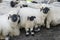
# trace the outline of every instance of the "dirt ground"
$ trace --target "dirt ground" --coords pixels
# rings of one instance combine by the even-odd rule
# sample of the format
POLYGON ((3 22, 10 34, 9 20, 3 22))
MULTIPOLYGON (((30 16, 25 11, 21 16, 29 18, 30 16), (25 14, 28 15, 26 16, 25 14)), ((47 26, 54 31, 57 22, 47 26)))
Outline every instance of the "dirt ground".
POLYGON ((19 36, 11 38, 10 40, 60 40, 60 26, 52 27, 52 25, 50 30, 49 28, 49 30, 45 28, 41 28, 41 31, 37 33, 36 32, 34 36, 30 36, 32 35, 29 36, 25 36, 25 31, 23 30, 21 30, 21 34, 19 36))

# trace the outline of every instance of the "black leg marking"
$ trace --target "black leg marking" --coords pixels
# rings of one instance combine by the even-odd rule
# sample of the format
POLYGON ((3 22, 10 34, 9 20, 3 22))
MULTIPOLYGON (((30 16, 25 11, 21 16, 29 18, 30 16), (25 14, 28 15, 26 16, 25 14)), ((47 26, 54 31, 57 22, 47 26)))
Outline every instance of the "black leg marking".
POLYGON ((27 30, 26 32, 26 36, 29 36, 30 32, 30 30, 27 30))
POLYGON ((36 27, 38 28, 34 28, 34 32, 40 32, 40 27, 36 27))

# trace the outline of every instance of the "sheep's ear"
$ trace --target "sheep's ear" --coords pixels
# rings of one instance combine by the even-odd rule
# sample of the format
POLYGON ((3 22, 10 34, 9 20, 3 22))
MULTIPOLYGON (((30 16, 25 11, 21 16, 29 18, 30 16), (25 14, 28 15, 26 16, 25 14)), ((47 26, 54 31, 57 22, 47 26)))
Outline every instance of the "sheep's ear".
POLYGON ((29 20, 30 18, 31 17, 26 18, 29 20))
POLYGON ((11 17, 11 14, 9 14, 8 19, 11 17))
POLYGON ((40 11, 44 10, 43 9, 43 8, 44 7, 40 8, 40 11))
POLYGON ((9 16, 8 19, 9 21, 9 16))
POLYGON ((19 11, 17 14, 18 17, 19 13, 18 15, 19 11))

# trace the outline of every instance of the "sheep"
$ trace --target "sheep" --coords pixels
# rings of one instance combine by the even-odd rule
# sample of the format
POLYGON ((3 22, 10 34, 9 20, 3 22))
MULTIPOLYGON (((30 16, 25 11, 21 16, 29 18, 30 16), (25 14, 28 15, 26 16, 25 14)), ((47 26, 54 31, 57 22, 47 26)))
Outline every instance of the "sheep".
MULTIPOLYGON (((25 8, 21 8, 19 13, 21 18, 20 26, 24 28, 25 28, 26 32, 26 35, 29 35, 29 28, 32 35, 34 35, 33 29, 35 25, 35 28, 39 27, 37 26, 40 25, 38 26, 44 25, 44 20, 46 16, 46 14, 45 14, 41 11, 39 10, 41 9, 37 9, 28 7, 23 7, 25 8)), ((39 28, 39 30, 40 30, 40 29, 39 28)))
POLYGON ((20 16, 17 14, 18 12, 14 10, 14 11, 9 12, 9 14, 1 15, 0 18, 0 39, 6 39, 7 35, 9 34, 11 36, 18 36, 20 33, 19 29, 18 24, 20 21, 20 16))
POLYGON ((60 10, 59 12, 60 7, 54 7, 50 8, 50 11, 48 13, 46 24, 46 28, 50 28, 50 24, 54 26, 58 25, 59 23, 60 25, 59 19, 60 21, 60 16, 59 18, 60 14, 60 10))
POLYGON ((49 6, 48 4, 46 7, 46 3, 45 6, 40 7, 43 8, 43 9, 47 7, 48 8, 49 8, 49 11, 47 12, 46 23, 46 28, 50 29, 48 28, 50 28, 50 24, 54 26, 58 25, 59 24, 60 24, 59 20, 60 20, 59 14, 60 16, 60 10, 59 12, 60 7, 52 5, 49 6))
MULTIPOLYGON (((20 24, 24 29, 25 27, 26 33, 26 35, 29 35, 29 27, 31 32, 32 30, 33 32, 33 28, 34 24, 33 25, 34 21, 27 20, 27 17, 30 17, 28 19, 32 16, 30 16, 32 14, 28 13, 28 9, 27 11, 28 8, 21 8, 19 13, 20 13, 21 20, 20 24), (26 9, 26 10, 25 11, 25 9, 26 9), (25 12, 25 13, 24 14, 24 12, 25 12), (29 15, 29 14, 30 14, 30 15, 29 15)), ((34 34, 32 31, 32 36, 34 34)))

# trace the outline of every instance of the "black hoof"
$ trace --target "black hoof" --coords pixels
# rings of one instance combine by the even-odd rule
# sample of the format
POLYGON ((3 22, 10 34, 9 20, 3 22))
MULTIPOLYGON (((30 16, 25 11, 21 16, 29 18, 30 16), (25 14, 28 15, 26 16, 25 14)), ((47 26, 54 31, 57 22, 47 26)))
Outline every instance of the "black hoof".
POLYGON ((40 32, 40 28, 38 27, 34 29, 35 34, 36 32, 40 32))
POLYGON ((26 33, 26 36, 29 36, 30 34, 31 33, 26 33))
POLYGON ((38 30, 35 30, 35 32, 40 32, 40 29, 36 29, 38 30))
POLYGON ((34 32, 31 32, 31 35, 34 36, 34 32))
POLYGON ((33 36, 34 36, 34 34, 30 34, 33 36))

